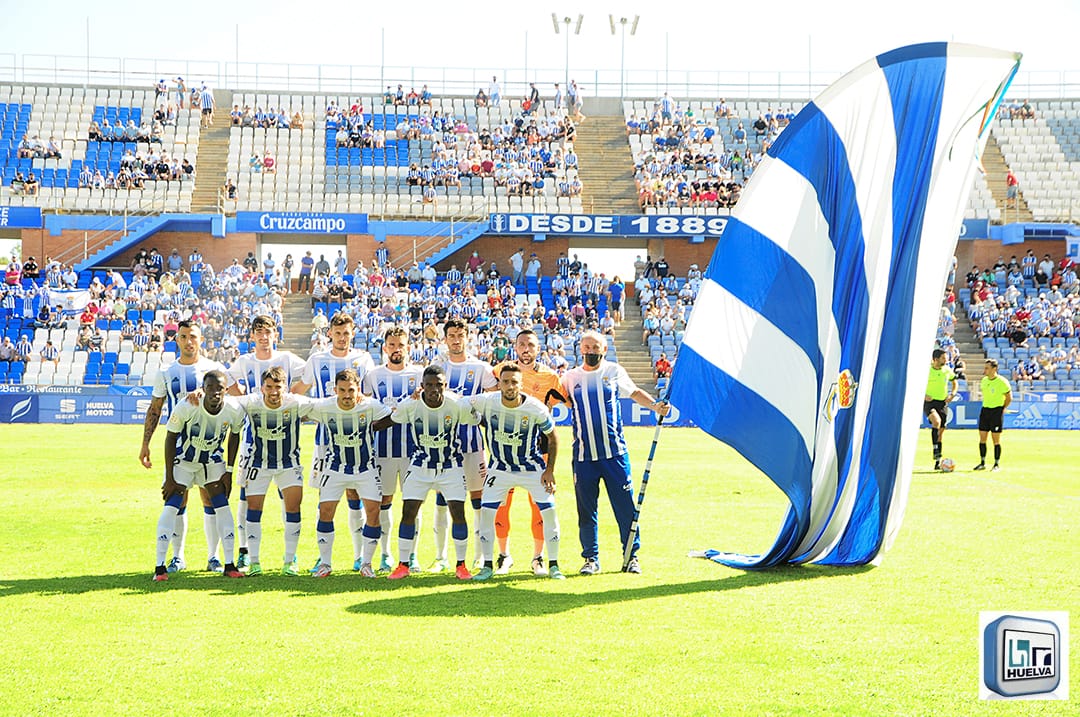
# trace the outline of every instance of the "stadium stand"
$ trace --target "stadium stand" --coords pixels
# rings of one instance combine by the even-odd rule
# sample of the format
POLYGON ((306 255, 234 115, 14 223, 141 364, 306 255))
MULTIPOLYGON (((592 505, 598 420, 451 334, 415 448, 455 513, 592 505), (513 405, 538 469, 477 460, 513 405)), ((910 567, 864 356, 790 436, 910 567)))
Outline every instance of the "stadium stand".
POLYGON ((1034 103, 1036 117, 1029 119, 997 119, 993 130, 999 141, 1003 155, 1018 179, 1028 205, 1036 221, 1067 221, 1075 219, 1080 211, 1080 103, 1068 101, 1034 103))
MULTIPOLYGON (((359 105, 371 109, 363 114, 364 124, 349 143, 338 147, 338 120, 327 108, 348 108, 357 101, 350 96, 316 95, 267 95, 236 93, 233 104, 239 106, 289 105, 302 113, 305 130, 232 127, 228 174, 238 177, 237 210, 277 208, 289 210, 291 202, 316 211, 359 212, 392 216, 436 216, 481 215, 492 211, 581 212, 580 198, 556 195, 559 179, 576 176, 576 170, 555 163, 545 171, 535 167, 535 174, 550 174, 531 194, 511 192, 512 179, 504 184, 499 172, 500 148, 507 171, 516 167, 524 172, 531 157, 509 155, 510 135, 522 114, 506 101, 496 108, 476 107, 464 98, 432 98, 430 106, 385 106, 378 97, 359 97, 359 105), (435 201, 425 201, 424 186, 410 181, 410 167, 418 174, 430 170, 434 180, 435 201), (278 158, 276 172, 253 171, 250 158, 268 151, 278 158), (486 154, 480 146, 486 129, 495 138, 486 154), (484 173, 481 156, 492 155, 493 167, 484 173), (461 160, 467 160, 468 172, 462 172, 461 160), (437 170, 440 159, 447 167, 437 170)), ((522 122, 523 131, 535 123, 539 140, 518 143, 559 158, 569 152, 573 145, 546 136, 562 119, 549 102, 522 122)))
MULTIPOLYGON (((0 174, 5 189, 3 202, 15 206, 40 206, 47 209, 74 211, 111 212, 137 209, 159 211, 188 211, 193 182, 167 181, 147 181, 143 190, 109 189, 80 186, 80 174, 101 171, 103 177, 119 174, 121 159, 127 151, 137 152, 149 144, 132 141, 95 141, 88 139, 91 121, 98 124, 134 121, 137 127, 155 111, 153 91, 127 88, 84 88, 27 86, 0 86, 0 174), (55 136, 60 149, 60 158, 19 157, 19 144, 24 136, 40 138, 43 143, 55 136), (40 186, 35 195, 12 192, 11 183, 18 172, 27 177, 33 172, 40 186)), ((185 110, 177 113, 175 123, 163 126, 156 147, 179 162, 186 157, 193 164, 200 136, 197 121, 185 110)))

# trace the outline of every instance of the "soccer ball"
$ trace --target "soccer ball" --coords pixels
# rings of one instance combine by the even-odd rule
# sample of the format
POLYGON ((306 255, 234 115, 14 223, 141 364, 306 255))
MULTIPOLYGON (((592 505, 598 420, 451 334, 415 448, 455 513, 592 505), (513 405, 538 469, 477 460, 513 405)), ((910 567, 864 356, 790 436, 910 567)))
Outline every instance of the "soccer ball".
POLYGON ((940 460, 940 467, 941 471, 948 473, 949 472, 953 472, 955 468, 955 463, 953 459, 949 458, 944 458, 940 460))

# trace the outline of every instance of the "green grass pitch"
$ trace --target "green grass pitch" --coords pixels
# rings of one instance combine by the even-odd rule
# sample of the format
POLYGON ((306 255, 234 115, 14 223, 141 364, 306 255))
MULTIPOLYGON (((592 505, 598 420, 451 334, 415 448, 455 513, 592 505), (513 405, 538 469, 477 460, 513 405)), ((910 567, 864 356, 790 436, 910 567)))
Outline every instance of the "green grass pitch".
MULTIPOLYGON (((0 445, 0 710, 2 715, 279 715, 781 715, 804 714, 929 715, 1075 714, 1075 693, 1070 703, 988 703, 977 700, 979 610, 1066 610, 1080 617, 1080 433, 1007 431, 1002 473, 969 473, 977 458, 975 433, 949 430, 944 445, 961 469, 950 476, 929 471, 929 436, 923 431, 904 527, 880 567, 855 569, 791 568, 747 574, 685 557, 690 548, 760 551, 770 546, 784 511, 781 494, 733 451, 694 429, 664 429, 643 512, 642 576, 622 574, 613 516, 601 497, 601 576, 580 577, 575 511, 565 431, 557 497, 565 582, 535 578, 528 573, 527 502, 515 501, 512 539, 515 573, 481 586, 430 574, 401 581, 363 580, 351 572, 351 548, 339 513, 334 575, 324 580, 268 576, 233 581, 199 572, 205 545, 198 508, 189 522, 188 571, 163 584, 151 583, 154 529, 160 506, 160 470, 146 471, 136 461, 141 426, 5 426, 0 445)), ((283 543, 277 501, 267 501, 263 564, 276 569, 283 543)), ((315 495, 306 495, 299 560, 307 568, 314 560, 315 495)), ((636 484, 640 479, 653 429, 629 430, 636 484)), ((433 558, 428 505, 418 549, 425 565, 433 558)), ((162 431, 157 432, 154 457, 160 464, 162 431)))

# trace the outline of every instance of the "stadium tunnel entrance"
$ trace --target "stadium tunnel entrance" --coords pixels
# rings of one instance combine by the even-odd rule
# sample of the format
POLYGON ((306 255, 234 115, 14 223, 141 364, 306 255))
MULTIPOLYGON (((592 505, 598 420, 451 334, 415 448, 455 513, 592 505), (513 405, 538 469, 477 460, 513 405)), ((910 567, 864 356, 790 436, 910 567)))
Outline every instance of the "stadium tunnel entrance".
MULTIPOLYGON (((634 280, 634 264, 639 256, 642 260, 649 254, 653 244, 662 242, 626 238, 613 247, 610 240, 596 241, 576 239, 571 240, 567 255, 572 262, 575 256, 594 273, 603 273, 608 280, 617 276, 628 288, 632 287, 634 280)), ((550 270, 554 273, 554 266, 550 270)))
POLYGON ((286 256, 291 255, 294 265, 291 271, 292 279, 296 279, 300 272, 301 262, 307 251, 311 251, 312 257, 317 264, 323 255, 333 271, 339 250, 346 259, 347 273, 351 273, 356 264, 362 257, 350 257, 344 237, 328 237, 319 235, 291 234, 258 234, 256 253, 261 268, 268 257, 275 261, 275 270, 281 270, 286 256))

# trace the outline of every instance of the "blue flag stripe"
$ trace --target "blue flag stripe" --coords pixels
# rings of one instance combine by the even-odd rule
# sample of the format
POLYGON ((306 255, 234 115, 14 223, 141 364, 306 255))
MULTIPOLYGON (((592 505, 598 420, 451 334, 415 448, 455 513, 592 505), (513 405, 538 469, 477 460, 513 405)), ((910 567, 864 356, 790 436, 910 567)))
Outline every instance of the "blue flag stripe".
POLYGON ((724 288, 779 329, 800 347, 814 366, 820 384, 823 362, 818 343, 818 328, 816 291, 813 280, 802 266, 771 240, 737 219, 732 217, 718 243, 707 272, 708 277, 724 288))

